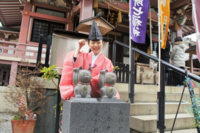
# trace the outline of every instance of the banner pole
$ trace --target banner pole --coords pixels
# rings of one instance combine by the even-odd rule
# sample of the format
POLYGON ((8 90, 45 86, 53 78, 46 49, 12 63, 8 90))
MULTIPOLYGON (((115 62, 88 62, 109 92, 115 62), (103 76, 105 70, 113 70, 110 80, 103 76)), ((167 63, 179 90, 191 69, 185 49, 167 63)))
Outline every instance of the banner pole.
POLYGON ((129 76, 130 74, 129 79, 129 95, 131 91, 131 89, 132 89, 130 84, 132 84, 130 83, 135 81, 131 81, 132 79, 131 74, 132 76, 131 71, 131 65, 135 65, 133 64, 131 64, 132 53, 131 49, 132 51, 131 40, 131 0, 129 0, 129 76))
POLYGON ((131 0, 129 2, 129 71, 131 71, 131 0))
POLYGON ((151 2, 149 2, 149 14, 150 28, 150 48, 151 54, 153 54, 152 51, 153 51, 152 48, 152 27, 151 14, 151 2))
POLYGON ((161 13, 160 15, 160 10, 159 3, 160 5, 160 0, 158 0, 158 13, 159 11, 158 16, 158 44, 159 58, 159 74, 158 81, 159 79, 158 84, 159 84, 158 87, 158 92, 160 92, 160 68, 161 66, 160 67, 161 57, 161 45, 160 47, 161 43, 161 31, 160 27, 161 23, 160 24, 160 19, 161 13))
POLYGON ((129 95, 130 103, 134 103, 134 88, 135 80, 134 76, 135 72, 134 73, 135 69, 135 63, 134 65, 135 59, 135 51, 132 50, 132 45, 131 40, 132 42, 131 31, 131 23, 132 25, 131 20, 131 16, 132 18, 131 13, 131 1, 129 1, 129 95))
MULTIPOLYGON (((160 44, 161 40, 161 33, 160 29, 161 31, 160 26, 161 28, 160 17, 161 16, 160 12, 161 8, 160 10, 160 0, 158 0, 158 45, 159 59, 158 65, 159 67, 158 82, 158 92, 159 94, 161 89, 160 80, 161 82, 160 78, 161 74, 160 76, 161 72, 161 62, 160 64, 161 60, 161 45, 160 47, 161 43, 160 44)), ((157 118, 158 122, 160 118, 159 117, 159 103, 160 105, 159 101, 160 102, 158 98, 157 100, 157 104, 158 108, 157 106, 158 110, 157 118)), ((159 129, 157 127, 157 133, 159 133, 159 129)))

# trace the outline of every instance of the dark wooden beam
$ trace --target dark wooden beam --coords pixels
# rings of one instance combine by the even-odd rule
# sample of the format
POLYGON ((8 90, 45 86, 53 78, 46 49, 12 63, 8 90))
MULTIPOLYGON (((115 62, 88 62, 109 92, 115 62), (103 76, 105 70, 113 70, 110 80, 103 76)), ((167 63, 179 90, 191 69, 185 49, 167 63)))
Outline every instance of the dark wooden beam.
POLYGON ((20 10, 8 10, 4 11, 6 10, 1 10, 2 13, 10 13, 10 12, 14 13, 19 12, 20 14, 20 10))
POLYGON ((5 17, 19 16, 18 17, 23 16, 20 14, 8 14, 6 15, 0 15, 0 16, 5 17))
POLYGON ((185 26, 194 26, 192 20, 187 20, 185 24, 185 26))
POLYGON ((6 15, 10 14, 10 15, 14 14, 17 15, 21 14, 21 12, 11 13, 13 12, 5 12, 7 13, 2 13, 2 15, 6 15))
POLYGON ((14 2, 10 1, 0 1, 0 4, 20 4, 20 2, 18 1, 14 2))
POLYGON ((20 10, 22 8, 18 7, 6 7, 8 8, 4 7, 0 7, 0 10, 20 10))
POLYGON ((20 26, 21 24, 21 22, 17 22, 15 23, 7 24, 7 26, 20 26))
POLYGON ((115 31, 121 31, 119 32, 129 33, 129 29, 127 28, 117 26, 115 29, 115 31))
POLYGON ((4 19, 18 19, 16 18, 20 19, 23 18, 19 16, 17 17, 5 17, 4 15, 4 19))
POLYGON ((23 7, 23 5, 1 5, 0 3, 0 7, 6 8, 7 7, 23 7))
POLYGON ((173 2, 170 4, 170 9, 175 9, 180 7, 192 1, 190 0, 177 0, 173 2))
POLYGON ((157 4, 157 0, 150 0, 151 6, 152 7, 156 8, 158 5, 157 4))

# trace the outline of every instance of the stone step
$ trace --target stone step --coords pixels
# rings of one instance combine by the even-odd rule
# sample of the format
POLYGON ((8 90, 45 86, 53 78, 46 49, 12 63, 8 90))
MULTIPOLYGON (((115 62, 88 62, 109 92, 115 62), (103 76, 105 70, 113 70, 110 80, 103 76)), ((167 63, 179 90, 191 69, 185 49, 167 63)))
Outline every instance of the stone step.
MULTIPOLYGON (((173 133, 197 133, 197 129, 184 129, 182 130, 173 130, 173 133)), ((168 132, 164 132, 167 133, 172 133, 170 131, 166 131, 168 132)))
MULTIPOLYGON (((156 85, 147 85, 135 84, 135 93, 157 93, 158 89, 158 86, 156 85)), ((165 92, 167 93, 171 93, 173 94, 178 93, 182 93, 183 87, 169 86, 165 86, 165 92)), ((117 92, 128 92, 128 84, 124 83, 117 83, 115 85, 117 90, 119 91, 117 92)), ((200 88, 194 88, 195 95, 196 94, 200 94, 200 88)), ((189 91, 187 90, 184 91, 186 92, 184 93, 189 94, 189 91)))
MULTIPOLYGON (((131 104, 130 109, 130 116, 146 115, 157 115, 157 103, 133 103, 135 104, 131 104)), ((177 101, 176 103, 172 102, 167 102, 165 105, 165 114, 175 114, 177 110, 178 106, 178 105, 177 101)), ((179 113, 186 113, 186 109, 190 107, 192 105, 189 103, 181 103, 181 105, 179 109, 179 113)))
MULTIPOLYGON (((141 116, 130 116, 130 128, 143 133, 147 133, 156 132, 157 124, 157 115, 145 115, 141 116)), ((178 130, 187 129, 191 128, 191 127, 193 124, 193 119, 194 119, 191 115, 187 114, 178 114, 174 128, 174 130, 178 130)), ((170 131, 171 130, 175 115, 176 114, 169 114, 165 115, 165 121, 166 131, 170 131)))
MULTIPOLYGON (((156 102, 157 100, 157 94, 155 93, 135 93, 135 96, 134 101, 137 102, 156 102)), ((172 94, 166 93, 165 101, 168 102, 179 102, 181 97, 181 94, 172 94)), ((119 92, 120 96, 121 99, 126 102, 127 101, 129 101, 128 93, 126 92, 119 92)), ((182 101, 186 102, 190 101, 190 96, 191 95, 187 94, 184 93, 182 100, 182 101)), ((195 95, 198 97, 199 97, 199 95, 195 95)))
MULTIPOLYGON (((184 129, 182 130, 173 130, 173 133, 197 133, 197 129, 184 129)), ((141 132, 131 129, 130 132, 131 133, 141 133, 141 132)), ((171 131, 165 131, 165 133, 171 133, 171 131)), ((156 133, 158 132, 153 132, 156 133)))

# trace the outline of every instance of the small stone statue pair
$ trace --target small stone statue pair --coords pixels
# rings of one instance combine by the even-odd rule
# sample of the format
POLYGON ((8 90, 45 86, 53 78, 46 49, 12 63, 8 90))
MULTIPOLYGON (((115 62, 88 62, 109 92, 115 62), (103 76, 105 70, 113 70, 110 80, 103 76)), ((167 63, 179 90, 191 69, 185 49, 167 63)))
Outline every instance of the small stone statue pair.
MULTIPOLYGON (((73 71, 73 81, 75 85, 75 87, 74 91, 75 97, 80 98, 91 98, 91 88, 90 84, 91 78, 91 68, 86 69, 88 70, 83 70, 81 66, 80 68, 74 68, 73 71)), ((115 85, 116 79, 116 74, 112 72, 108 72, 107 70, 101 70, 100 73, 99 82, 100 92, 101 98, 107 98, 116 99, 116 89, 114 85, 115 85)))

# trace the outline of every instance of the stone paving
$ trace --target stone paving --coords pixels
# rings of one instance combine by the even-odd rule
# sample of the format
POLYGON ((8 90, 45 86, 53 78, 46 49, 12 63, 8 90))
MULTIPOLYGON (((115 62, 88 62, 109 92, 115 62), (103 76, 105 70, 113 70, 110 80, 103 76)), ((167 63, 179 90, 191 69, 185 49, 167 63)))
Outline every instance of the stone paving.
POLYGON ((13 117, 14 116, 6 113, 0 113, 0 133, 12 133, 11 120, 13 117))

